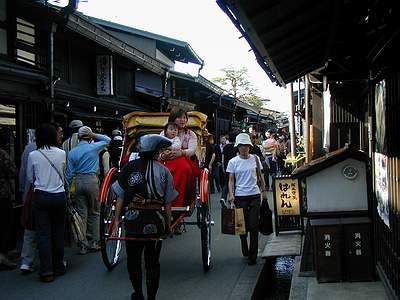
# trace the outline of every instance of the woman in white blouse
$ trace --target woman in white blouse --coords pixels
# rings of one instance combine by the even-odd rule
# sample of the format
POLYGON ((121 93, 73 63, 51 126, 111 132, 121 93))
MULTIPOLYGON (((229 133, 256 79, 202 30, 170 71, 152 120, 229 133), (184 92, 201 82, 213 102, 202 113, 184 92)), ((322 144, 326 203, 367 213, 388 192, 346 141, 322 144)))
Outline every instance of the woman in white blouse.
MULTIPOLYGON (((229 173, 229 186, 228 200, 230 203, 234 203, 236 207, 243 208, 246 226, 246 234, 240 235, 242 254, 249 259, 248 262, 249 265, 255 265, 256 263, 258 248, 258 242, 259 220, 260 195, 261 191, 257 183, 257 165, 262 169, 258 156, 249 153, 252 146, 249 134, 243 133, 239 133, 236 138, 235 145, 238 149, 239 155, 229 160, 226 172, 229 173), (250 232, 250 247, 248 247, 247 238, 247 232, 250 232)), ((263 189, 265 190, 264 182, 262 182, 263 189)))
POLYGON ((66 163, 66 155, 64 151, 56 147, 57 143, 57 132, 55 127, 50 124, 42 124, 35 130, 37 149, 29 154, 27 166, 27 179, 34 187, 34 191, 32 201, 33 213, 37 235, 40 263, 40 269, 39 273, 41 281, 46 282, 50 282, 54 280, 54 276, 65 274, 64 255, 64 227, 66 206, 67 202, 64 185, 64 174, 66 163))

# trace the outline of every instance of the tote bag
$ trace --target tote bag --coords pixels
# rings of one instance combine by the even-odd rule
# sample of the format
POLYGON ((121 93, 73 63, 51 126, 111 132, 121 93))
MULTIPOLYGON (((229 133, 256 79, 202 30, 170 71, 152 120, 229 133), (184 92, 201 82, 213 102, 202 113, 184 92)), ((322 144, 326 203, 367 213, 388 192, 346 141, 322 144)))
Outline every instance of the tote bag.
POLYGON ((267 199, 263 199, 260 208, 259 228, 260 233, 264 235, 269 235, 274 232, 273 231, 272 212, 270 208, 269 207, 267 199))
POLYGON ((238 235, 246 234, 246 231, 244 215, 243 210, 242 208, 237 208, 234 207, 230 208, 222 208, 221 211, 221 230, 223 234, 238 235))

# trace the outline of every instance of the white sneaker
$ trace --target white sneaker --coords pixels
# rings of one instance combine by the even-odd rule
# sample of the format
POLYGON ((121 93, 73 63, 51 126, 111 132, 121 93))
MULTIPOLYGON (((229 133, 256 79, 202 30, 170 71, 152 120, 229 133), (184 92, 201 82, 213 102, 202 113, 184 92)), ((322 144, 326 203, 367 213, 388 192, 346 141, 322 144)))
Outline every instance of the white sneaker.
POLYGON ((26 264, 22 264, 20 267, 20 270, 22 274, 29 274, 33 272, 34 271, 33 267, 30 266, 26 264))

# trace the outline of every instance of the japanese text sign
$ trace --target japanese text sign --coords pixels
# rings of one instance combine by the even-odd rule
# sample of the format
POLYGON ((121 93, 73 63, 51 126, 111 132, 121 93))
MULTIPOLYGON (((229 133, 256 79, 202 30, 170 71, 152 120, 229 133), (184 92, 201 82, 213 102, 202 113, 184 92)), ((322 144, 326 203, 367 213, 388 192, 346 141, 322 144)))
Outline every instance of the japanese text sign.
POLYGON ((284 178, 286 179, 280 179, 276 178, 275 181, 275 197, 277 212, 277 216, 291 216, 300 215, 300 206, 299 187, 298 180, 290 179, 284 178))
POLYGON ((100 95, 113 95, 113 73, 112 56, 106 55, 98 55, 97 58, 97 94, 100 95))

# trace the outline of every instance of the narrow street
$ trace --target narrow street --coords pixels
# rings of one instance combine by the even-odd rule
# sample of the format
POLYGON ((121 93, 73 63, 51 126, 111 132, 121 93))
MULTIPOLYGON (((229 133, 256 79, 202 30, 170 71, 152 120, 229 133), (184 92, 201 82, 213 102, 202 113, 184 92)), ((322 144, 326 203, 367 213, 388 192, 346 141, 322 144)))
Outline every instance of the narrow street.
MULTIPOLYGON (((183 234, 164 241, 161 257, 161 278, 158 299, 200 299, 216 300, 225 299, 230 299, 242 273, 258 267, 265 262, 259 258, 257 267, 249 267, 246 260, 241 256, 239 238, 234 236, 222 235, 220 229, 220 215, 219 194, 213 194, 212 199, 212 216, 215 222, 212 232, 212 266, 208 273, 204 273, 201 260, 200 232, 196 226, 186 226, 187 232, 183 234)), ((124 253, 120 264, 111 272, 107 271, 101 259, 100 253, 89 254, 82 256, 77 254, 77 248, 66 248, 66 257, 68 264, 68 272, 63 276, 58 278, 52 283, 46 284, 39 281, 37 272, 23 276, 18 270, 7 272, 0 272, 0 290, 2 299, 71 299, 75 300, 86 299, 129 299, 132 290, 126 268, 126 257, 124 253)), ((260 235, 259 252, 264 248, 266 238, 260 235)), ((242 291, 247 293, 250 299, 251 291, 242 291)))

